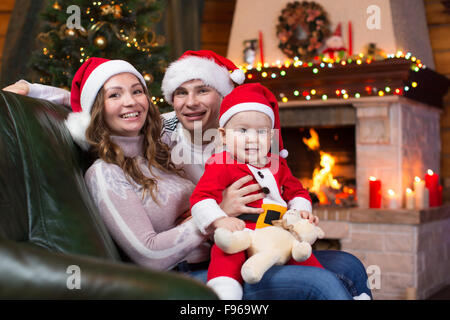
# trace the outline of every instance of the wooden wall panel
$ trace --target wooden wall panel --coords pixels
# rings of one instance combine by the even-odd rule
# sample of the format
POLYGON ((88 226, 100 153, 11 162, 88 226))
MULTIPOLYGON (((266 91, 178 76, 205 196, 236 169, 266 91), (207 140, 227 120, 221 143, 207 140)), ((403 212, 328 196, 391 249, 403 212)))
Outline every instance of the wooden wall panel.
POLYGON ((450 15, 448 14, 444 11, 444 7, 440 1, 441 0, 437 0, 432 1, 425 1, 426 16, 427 18, 428 25, 441 24, 449 24, 450 22, 450 15))
POLYGON ((204 5, 202 18, 201 43, 202 49, 212 50, 224 56, 227 54, 228 44, 235 7, 236 0, 205 0, 204 5))
POLYGON ((1 0, 0 3, 0 11, 4 11, 11 12, 14 6, 15 0, 1 0))
MULTIPOLYGON (((450 13, 446 12, 444 6, 440 0, 424 0, 431 45, 432 47, 436 71, 450 78, 450 13)), ((445 202, 450 202, 450 93, 444 98, 444 111, 441 116, 441 171, 442 183, 444 187, 443 197, 445 202)))
POLYGON ((0 3, 0 70, 1 70, 3 51, 7 31, 10 19, 10 16, 12 11, 14 7, 15 0, 1 0, 0 3))
MULTIPOLYGON (((442 25, 437 25, 429 26, 429 32, 430 40, 433 51, 440 50, 450 50, 450 24, 444 24, 442 25)), ((450 14, 447 15, 450 17, 450 14)))
POLYGON ((433 54, 434 55, 435 67, 436 71, 442 74, 449 76, 450 74, 450 50, 443 51, 439 51, 435 50, 433 54))

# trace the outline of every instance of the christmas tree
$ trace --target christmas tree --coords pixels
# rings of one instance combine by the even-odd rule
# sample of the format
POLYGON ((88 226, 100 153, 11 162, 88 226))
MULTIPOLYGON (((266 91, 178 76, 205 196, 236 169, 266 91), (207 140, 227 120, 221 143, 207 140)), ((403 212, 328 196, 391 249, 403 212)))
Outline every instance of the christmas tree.
POLYGON ((164 37, 155 33, 156 24, 162 17, 162 3, 158 0, 97 1, 77 0, 51 0, 42 14, 44 20, 42 32, 37 36, 41 46, 37 51, 33 52, 30 63, 35 73, 33 81, 68 89, 70 88, 73 76, 82 63, 90 57, 102 57, 110 59, 121 59, 131 62, 143 75, 155 102, 162 106, 160 98, 161 94, 160 87, 167 60, 167 49, 164 45, 164 37))

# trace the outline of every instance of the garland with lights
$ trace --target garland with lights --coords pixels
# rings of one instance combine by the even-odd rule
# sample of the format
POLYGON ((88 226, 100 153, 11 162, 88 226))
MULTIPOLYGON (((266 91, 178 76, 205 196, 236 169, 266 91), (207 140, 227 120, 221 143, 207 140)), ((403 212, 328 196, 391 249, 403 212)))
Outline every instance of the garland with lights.
MULTIPOLYGON (((395 54, 388 55, 383 59, 374 60, 372 55, 365 55, 362 53, 347 59, 334 59, 315 57, 312 61, 306 62, 302 61, 296 56, 293 61, 288 60, 283 63, 278 61, 270 65, 266 62, 264 65, 258 64, 255 69, 247 66, 239 66, 246 74, 247 82, 265 82, 272 79, 285 78, 291 72, 299 69, 303 69, 305 73, 311 72, 311 77, 318 75, 322 71, 327 69, 340 68, 368 65, 376 61, 380 61, 394 59, 409 61, 411 71, 417 72, 427 67, 421 61, 410 53, 404 53, 400 51, 395 54)), ((400 95, 417 87, 418 81, 411 81, 402 86, 392 87, 388 85, 378 87, 371 85, 365 85, 363 90, 353 91, 348 88, 337 89, 332 92, 320 92, 316 89, 307 89, 292 88, 290 92, 279 93, 278 98, 285 103, 291 99, 296 101, 300 100, 327 100, 331 98, 347 100, 346 99, 353 98, 358 99, 362 97, 375 96, 400 95)))
POLYGON ((296 56, 302 59, 312 58, 317 54, 317 50, 323 45, 323 42, 330 32, 327 14, 323 8, 318 3, 305 1, 301 2, 295 1, 286 5, 278 19, 279 23, 276 27, 278 40, 280 40, 279 47, 288 57, 292 58, 296 56), (298 37, 298 30, 307 34, 303 37, 298 37))

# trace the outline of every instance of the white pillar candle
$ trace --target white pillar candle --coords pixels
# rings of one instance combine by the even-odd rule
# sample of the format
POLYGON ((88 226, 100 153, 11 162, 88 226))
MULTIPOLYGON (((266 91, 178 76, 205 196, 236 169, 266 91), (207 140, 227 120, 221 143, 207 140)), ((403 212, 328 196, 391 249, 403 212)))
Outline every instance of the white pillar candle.
MULTIPOLYGON (((425 181, 421 180, 420 178, 416 176, 414 182, 415 205, 416 210, 417 209, 423 209, 425 204, 425 199, 424 200, 425 194, 425 189, 426 191, 425 185, 425 181)), ((427 204, 429 202, 427 201, 426 201, 427 204)))
POLYGON ((410 188, 406 188, 405 201, 405 205, 406 209, 413 210, 415 206, 415 202, 414 191, 413 192, 410 188))
POLYGON ((392 189, 389 189, 388 192, 388 208, 391 209, 398 209, 398 201, 397 197, 395 193, 392 189))

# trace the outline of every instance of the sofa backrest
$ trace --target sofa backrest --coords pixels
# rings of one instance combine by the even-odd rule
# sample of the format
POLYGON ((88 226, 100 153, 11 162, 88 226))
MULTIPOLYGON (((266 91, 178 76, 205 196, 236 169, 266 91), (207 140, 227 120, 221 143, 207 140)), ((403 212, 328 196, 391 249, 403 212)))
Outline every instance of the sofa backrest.
POLYGON ((21 242, 29 242, 52 251, 87 255, 114 260, 120 259, 116 248, 103 223, 84 182, 83 175, 84 156, 81 151, 73 142, 70 135, 63 122, 69 111, 64 107, 40 100, 22 96, 0 90, 0 237, 21 242))

